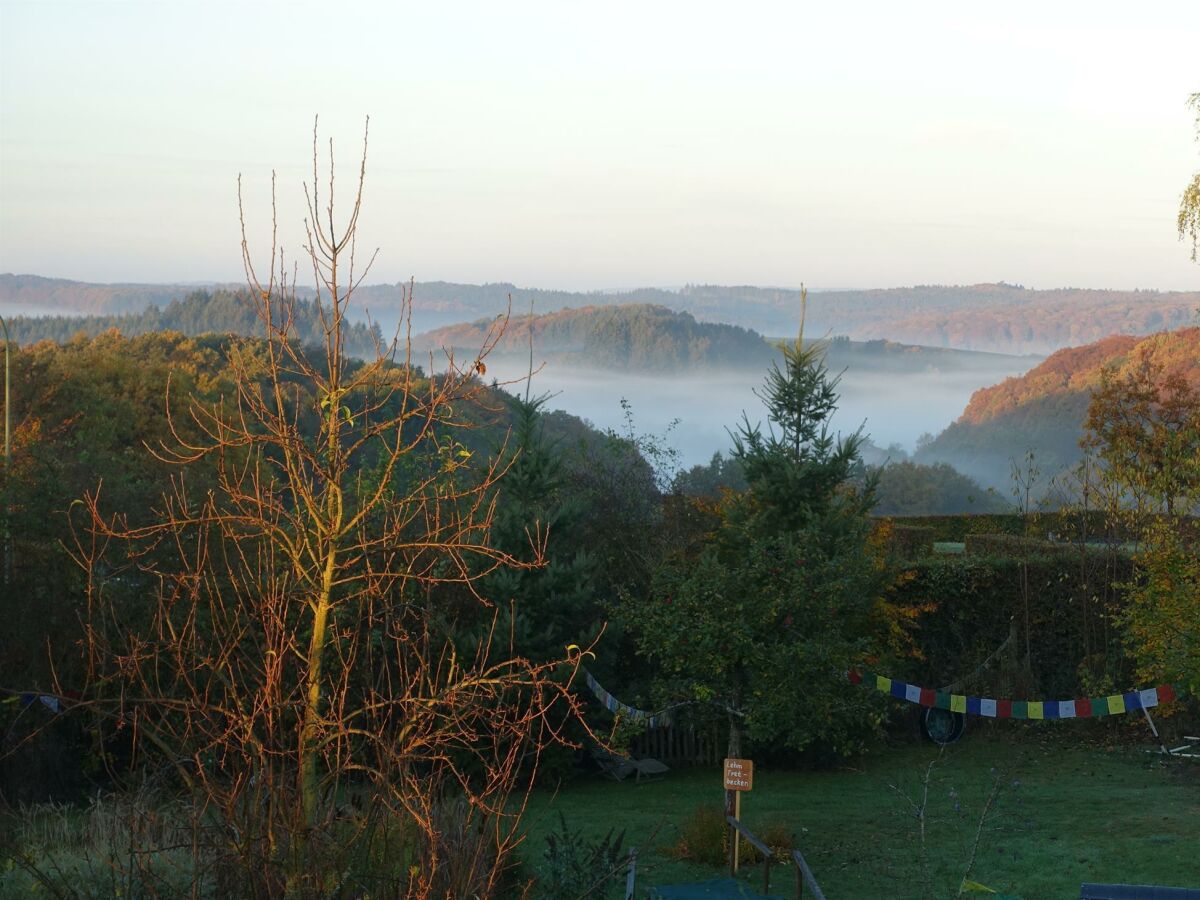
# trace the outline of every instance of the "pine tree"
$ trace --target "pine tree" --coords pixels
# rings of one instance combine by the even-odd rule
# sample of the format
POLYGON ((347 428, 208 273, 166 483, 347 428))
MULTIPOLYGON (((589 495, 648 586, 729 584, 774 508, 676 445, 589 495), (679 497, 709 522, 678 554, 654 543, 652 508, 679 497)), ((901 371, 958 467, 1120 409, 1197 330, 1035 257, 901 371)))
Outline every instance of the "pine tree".
POLYGON ((846 690, 845 670, 881 649, 897 634, 899 615, 884 599, 888 575, 868 517, 873 500, 874 480, 864 477, 859 452, 862 435, 835 436, 829 424, 837 405, 837 378, 828 374, 820 347, 804 347, 802 338, 782 349, 783 361, 771 368, 760 396, 766 405, 769 424, 766 431, 744 419, 734 438, 733 457, 744 470, 749 489, 726 498, 721 507, 721 525, 696 556, 677 558, 660 570, 649 598, 628 600, 623 609, 641 654, 656 664, 664 702, 691 699, 728 717, 730 757, 744 753, 743 736, 761 744, 802 750, 819 744, 838 753, 858 748, 877 720, 865 695, 846 690))
POLYGON ((567 643, 587 644, 598 628, 595 589, 596 558, 572 540, 574 526, 585 513, 585 502, 568 491, 561 452, 544 434, 543 408, 548 397, 506 397, 513 419, 512 446, 515 454, 504 478, 493 528, 494 545, 522 560, 530 554, 531 534, 547 535, 544 545, 544 567, 496 571, 489 579, 485 587, 492 601, 504 604, 515 602, 511 624, 516 653, 535 661, 556 658, 567 643))

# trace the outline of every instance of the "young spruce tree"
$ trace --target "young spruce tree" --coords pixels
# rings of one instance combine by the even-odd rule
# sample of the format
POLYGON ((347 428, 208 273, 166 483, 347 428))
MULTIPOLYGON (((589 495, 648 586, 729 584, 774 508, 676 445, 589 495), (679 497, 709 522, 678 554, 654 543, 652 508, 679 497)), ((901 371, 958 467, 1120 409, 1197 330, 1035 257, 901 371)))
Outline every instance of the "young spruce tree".
POLYGON ((884 600, 887 577, 881 549, 873 539, 868 515, 873 503, 873 480, 863 478, 859 452, 862 435, 834 436, 829 419, 836 409, 838 377, 828 374, 820 346, 803 346, 802 331, 796 342, 781 347, 782 358, 768 374, 762 394, 769 423, 766 431, 746 418, 735 434, 733 455, 745 472, 749 488, 722 501, 719 526, 697 554, 675 558, 661 569, 648 599, 627 601, 625 612, 640 652, 655 665, 664 702, 695 701, 728 717, 730 757, 747 753, 744 737, 760 746, 801 750, 819 745, 838 754, 854 750, 877 722, 866 693, 849 690, 844 672, 879 650, 896 634, 900 614, 884 600))

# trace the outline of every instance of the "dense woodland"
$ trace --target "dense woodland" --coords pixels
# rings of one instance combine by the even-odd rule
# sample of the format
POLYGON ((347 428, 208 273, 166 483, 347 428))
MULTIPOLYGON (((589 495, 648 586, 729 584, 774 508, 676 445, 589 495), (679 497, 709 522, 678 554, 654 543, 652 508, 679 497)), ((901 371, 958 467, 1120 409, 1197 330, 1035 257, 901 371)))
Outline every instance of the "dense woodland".
MULTIPOLYGON (((562 310, 537 316, 524 316, 511 320, 502 341, 495 349, 496 355, 513 354, 527 357, 532 350, 538 358, 598 369, 615 368, 620 370, 653 373, 686 373, 694 370, 753 367, 762 370, 775 351, 760 334, 737 326, 697 322, 690 314, 675 312, 662 306, 624 305, 562 310)), ((421 349, 469 352, 481 345, 495 319, 489 319, 440 329, 417 336, 413 343, 421 349)))
MULTIPOLYGON (((730 369, 762 370, 780 356, 779 341, 738 326, 698 320, 690 314, 648 304, 627 304, 616 306, 591 306, 511 319, 494 356, 515 356, 528 361, 532 343, 535 364, 541 360, 601 371, 610 368, 652 374, 703 374, 730 369)), ((850 368, 858 372, 882 372, 893 375, 921 372, 984 371, 1010 363, 1011 358, 1003 355, 906 344, 888 340, 853 341, 842 334, 816 340, 823 349, 826 365, 835 372, 850 368)), ((423 351, 469 352, 483 341, 496 321, 491 318, 434 329, 414 337, 414 346, 423 351)))
POLYGON ((1011 483, 1011 466, 1033 452, 1040 475, 1038 493, 1053 503, 1057 498, 1050 479, 1064 480, 1082 460, 1084 449, 1081 445, 1089 403, 1106 378, 1130 378, 1142 373, 1153 381, 1179 377, 1192 386, 1200 386, 1200 328, 1191 327, 1144 337, 1114 336, 1101 341, 1056 352, 1026 374, 976 392, 961 417, 934 440, 919 449, 914 459, 925 464, 948 463, 985 485, 1006 492, 1011 483))
MULTIPOLYGON (((1015 354, 1045 354, 1064 347, 1089 343, 1115 334, 1140 335, 1191 325, 1200 297, 1196 292, 1122 291, 1079 288, 1038 290, 1003 283, 956 286, 930 285, 872 290, 834 290, 811 293, 808 333, 814 336, 841 334, 860 341, 887 340, 909 344, 1015 354)), ((690 284, 676 291, 654 288, 607 292, 573 292, 520 287, 506 283, 472 285, 443 282, 419 282, 414 287, 413 323, 417 331, 493 317, 505 311, 511 298, 518 297, 545 313, 571 307, 649 304, 689 313, 700 321, 729 323, 770 336, 791 336, 800 292, 793 289, 690 284)), ((99 285, 22 275, 0 274, 0 302, 68 313, 104 314, 138 312, 149 304, 162 305, 191 293, 194 287, 165 285, 99 285)), ((403 308, 404 284, 363 285, 358 291, 359 313, 367 309, 380 322, 394 322, 403 308)))
MULTIPOLYGON (((161 306, 151 303, 141 311, 107 315, 71 316, 17 316, 8 320, 10 337, 21 345, 44 340, 64 342, 81 335, 93 337, 112 329, 127 337, 171 331, 193 336, 208 334, 230 334, 242 336, 256 336, 264 333, 257 309, 245 290, 234 291, 218 289, 213 291, 192 290, 180 299, 174 299, 161 306)), ((325 334, 319 307, 315 302, 298 299, 293 310, 295 339, 306 344, 322 344, 325 334)), ((360 323, 347 323, 345 338, 347 351, 360 357, 373 356, 378 346, 386 349, 388 342, 378 327, 360 323)))

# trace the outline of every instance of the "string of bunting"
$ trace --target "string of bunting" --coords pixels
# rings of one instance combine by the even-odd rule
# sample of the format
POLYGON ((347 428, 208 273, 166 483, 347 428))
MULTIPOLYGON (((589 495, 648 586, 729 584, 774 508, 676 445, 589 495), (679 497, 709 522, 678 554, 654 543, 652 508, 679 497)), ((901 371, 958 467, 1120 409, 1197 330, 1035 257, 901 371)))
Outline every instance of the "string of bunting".
POLYGON ((603 706, 614 714, 619 714, 634 722, 643 722, 650 728, 664 727, 670 723, 670 716, 668 712, 652 713, 629 706, 623 703, 604 689, 594 677, 585 668, 584 673, 587 685, 603 706))
POLYGON ((1066 700, 1017 700, 974 697, 929 689, 880 675, 853 669, 848 672, 850 683, 863 685, 897 699, 932 708, 944 709, 964 714, 996 718, 1029 719, 1060 719, 1096 717, 1120 714, 1153 707, 1177 699, 1177 690, 1174 685, 1166 684, 1151 688, 1094 698, 1081 698, 1066 700))

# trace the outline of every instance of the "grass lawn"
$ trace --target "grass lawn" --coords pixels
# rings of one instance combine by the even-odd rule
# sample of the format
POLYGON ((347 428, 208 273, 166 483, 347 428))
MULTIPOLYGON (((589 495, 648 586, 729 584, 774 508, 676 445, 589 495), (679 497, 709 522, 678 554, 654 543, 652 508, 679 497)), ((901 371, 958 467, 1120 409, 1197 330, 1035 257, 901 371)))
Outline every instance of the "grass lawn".
MULTIPOLYGON (((955 897, 987 795, 997 774, 1002 786, 983 830, 971 879, 1003 893, 1025 898, 1077 898, 1081 881, 1122 882, 1200 887, 1200 766, 1187 761, 1162 762, 1156 756, 1136 750, 1053 746, 1027 740, 976 736, 939 753, 931 744, 885 750, 843 769, 821 772, 756 770, 753 791, 743 796, 743 820, 756 832, 773 822, 786 824, 830 900, 895 900, 924 897, 918 820, 908 799, 920 803, 922 775, 931 760, 938 759, 930 775, 927 810, 927 848, 936 897, 955 897)), ((598 776, 575 780, 558 791, 535 794, 527 817, 528 839, 522 854, 535 870, 546 845, 544 836, 557 828, 560 811, 571 827, 600 838, 614 825, 639 852, 638 897, 652 885, 720 877, 721 869, 674 858, 666 851, 678 840, 680 825, 697 806, 722 802, 720 770, 686 770, 646 784, 616 783, 598 776)), ((794 897, 794 869, 774 867, 772 891, 794 897)), ((761 867, 742 872, 749 884, 761 889, 761 867)))

